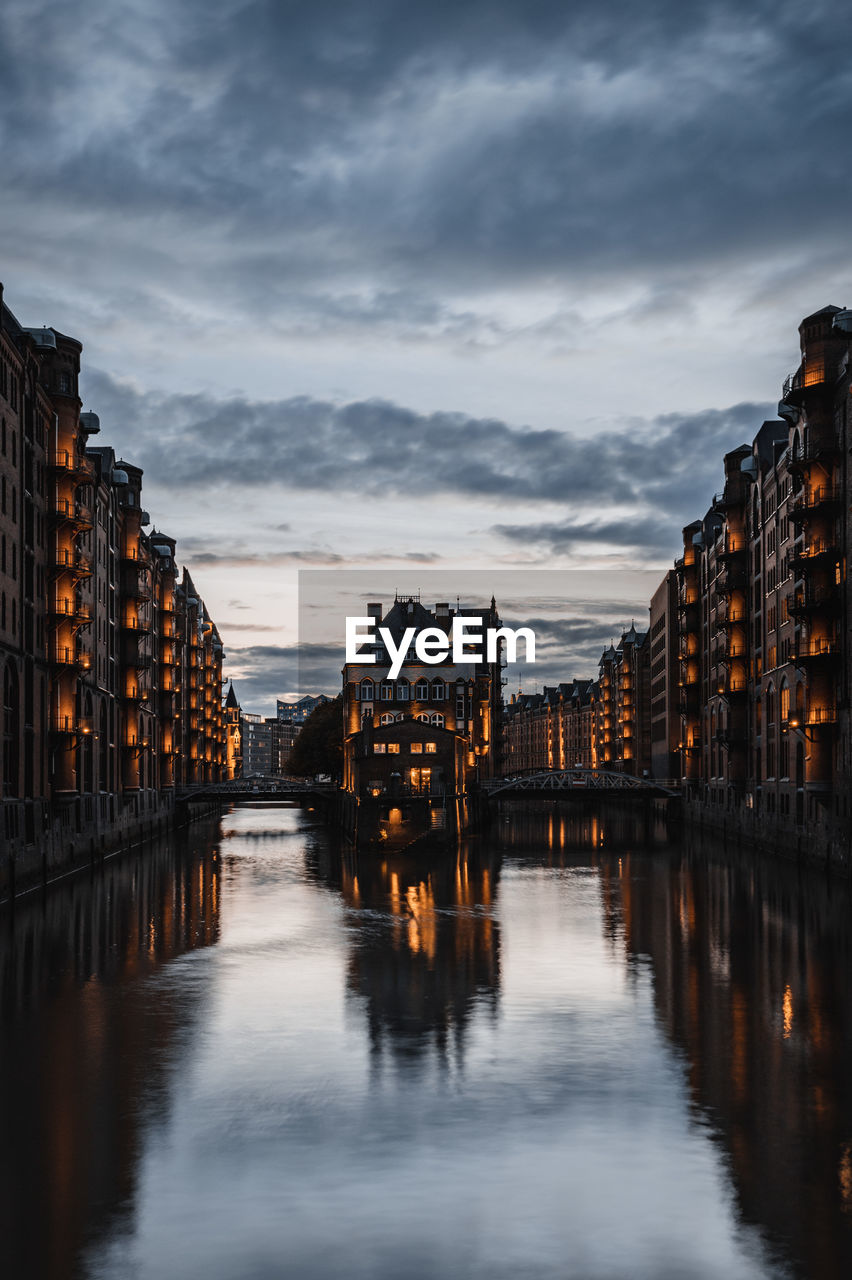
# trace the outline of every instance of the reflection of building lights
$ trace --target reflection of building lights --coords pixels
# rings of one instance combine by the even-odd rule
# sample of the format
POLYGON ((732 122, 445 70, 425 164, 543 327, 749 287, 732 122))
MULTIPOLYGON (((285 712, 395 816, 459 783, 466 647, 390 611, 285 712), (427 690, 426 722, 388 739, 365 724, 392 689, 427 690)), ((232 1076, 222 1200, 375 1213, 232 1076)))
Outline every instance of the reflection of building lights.
POLYGON ((852 1211, 852 1142, 847 1142, 842 1146, 838 1172, 840 1191, 844 1209, 847 1213, 852 1211))
POLYGON ((790 984, 785 987, 783 998, 783 1032, 784 1038, 789 1038, 791 1034, 793 1021, 793 1000, 790 984))

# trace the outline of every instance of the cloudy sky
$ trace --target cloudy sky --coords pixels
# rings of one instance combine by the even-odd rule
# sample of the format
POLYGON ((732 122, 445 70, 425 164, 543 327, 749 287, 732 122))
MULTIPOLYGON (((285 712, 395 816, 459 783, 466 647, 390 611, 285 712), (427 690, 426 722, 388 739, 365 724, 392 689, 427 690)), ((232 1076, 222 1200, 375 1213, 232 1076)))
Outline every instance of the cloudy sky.
MULTIPOLYGON (((797 322, 824 303, 848 304, 850 12, 843 4, 577 0, 278 0, 5 1, 0 13, 4 182, 0 213, 6 300, 24 324, 50 324, 84 341, 86 407, 101 414, 103 442, 145 467, 146 503, 156 524, 174 534, 224 636, 242 700, 258 711, 291 688, 297 569, 383 567, 417 576, 418 568, 665 568, 677 552, 679 526, 704 509, 721 476, 721 456, 774 414, 782 379, 797 363, 797 322)), ((566 677, 580 659, 566 640, 566 677)))

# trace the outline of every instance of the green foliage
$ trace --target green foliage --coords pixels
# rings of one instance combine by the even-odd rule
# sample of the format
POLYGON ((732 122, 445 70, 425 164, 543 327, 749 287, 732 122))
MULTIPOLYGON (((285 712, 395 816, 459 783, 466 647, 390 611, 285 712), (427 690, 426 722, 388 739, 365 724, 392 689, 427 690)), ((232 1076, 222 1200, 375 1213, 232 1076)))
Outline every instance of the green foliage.
POLYGON ((287 771, 290 775, 313 777, 319 774, 328 774, 334 780, 339 780, 342 774, 343 738, 343 706, 342 695, 338 695, 333 701, 317 706, 306 720, 291 751, 287 765, 287 771))

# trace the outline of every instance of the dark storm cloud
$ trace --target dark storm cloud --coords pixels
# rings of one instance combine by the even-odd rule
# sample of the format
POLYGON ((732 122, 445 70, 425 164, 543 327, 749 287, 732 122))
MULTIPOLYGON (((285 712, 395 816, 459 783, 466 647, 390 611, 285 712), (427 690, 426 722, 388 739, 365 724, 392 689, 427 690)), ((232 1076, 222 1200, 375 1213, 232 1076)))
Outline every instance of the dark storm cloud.
POLYGON ((669 553, 672 548, 674 535, 677 531, 677 507, 670 516, 642 516, 630 519, 608 520, 595 520, 582 524, 571 521, 534 523, 527 525, 496 525, 493 530, 514 543, 543 546, 557 552, 568 552, 582 545, 616 545, 622 548, 642 548, 651 555, 669 553))
POLYGON ((227 646, 227 675, 232 678, 242 707, 249 711, 272 706, 274 700, 288 692, 325 692, 333 695, 340 690, 343 653, 340 645, 312 643, 298 645, 280 646, 273 645, 227 646))
MULTIPOLYGON (((740 404, 727 409, 641 420, 582 439, 554 430, 540 430, 449 412, 421 414, 381 399, 340 405, 303 396, 275 402, 138 392, 102 374, 88 376, 88 402, 107 420, 119 424, 149 479, 167 488, 274 485, 286 490, 369 495, 454 493, 485 499, 572 502, 578 505, 660 503, 671 509, 674 523, 694 514, 695 504, 707 503, 719 481, 722 453, 751 438, 770 408, 766 405, 740 404)), ((528 538, 511 525, 501 529, 507 536, 532 541, 578 540, 585 536, 571 521, 568 526, 545 526, 528 538)), ((644 532, 662 546, 665 521, 647 521, 644 532)), ((593 537, 624 533, 620 525, 609 521, 593 537)), ((291 559, 310 558, 316 553, 288 552, 291 559)))
POLYGON ((179 292, 185 282, 247 313, 262 300, 266 315, 325 316, 329 323, 433 327, 465 325, 465 312, 446 300, 454 288, 537 278, 550 281, 653 269, 656 277, 784 247, 843 245, 847 232, 847 142, 849 9, 822 2, 682 4, 679 0, 601 5, 595 0, 403 4, 395 0, 322 0, 316 3, 163 1, 95 4, 11 1, 2 10, 4 184, 16 218, 28 207, 43 229, 62 216, 61 246, 48 235, 42 252, 62 258, 117 252, 136 258, 139 294, 152 304, 165 278, 179 292), (791 198, 798 182, 806 183, 807 199, 791 198))

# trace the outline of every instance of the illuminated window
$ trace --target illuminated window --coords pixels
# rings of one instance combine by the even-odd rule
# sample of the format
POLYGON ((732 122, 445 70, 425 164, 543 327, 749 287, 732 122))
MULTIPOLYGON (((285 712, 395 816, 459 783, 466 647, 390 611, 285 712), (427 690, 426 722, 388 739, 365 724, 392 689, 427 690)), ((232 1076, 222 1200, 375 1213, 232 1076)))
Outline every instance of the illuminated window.
POLYGON ((400 743, 393 743, 389 742, 387 745, 387 750, 388 754, 400 754, 400 743))
POLYGON ((392 700, 394 696, 394 689, 392 683, 382 683, 381 688, 381 699, 387 701, 392 700))
POLYGON ((436 753, 437 748, 437 744, 433 741, 429 741, 424 744, 424 749, 425 753, 436 753))
POLYGON ((386 745, 383 743, 375 743, 373 749, 375 754, 386 754, 386 745))
POLYGON ((410 745, 410 750, 412 754, 423 754, 423 744, 420 742, 412 742, 410 745))

